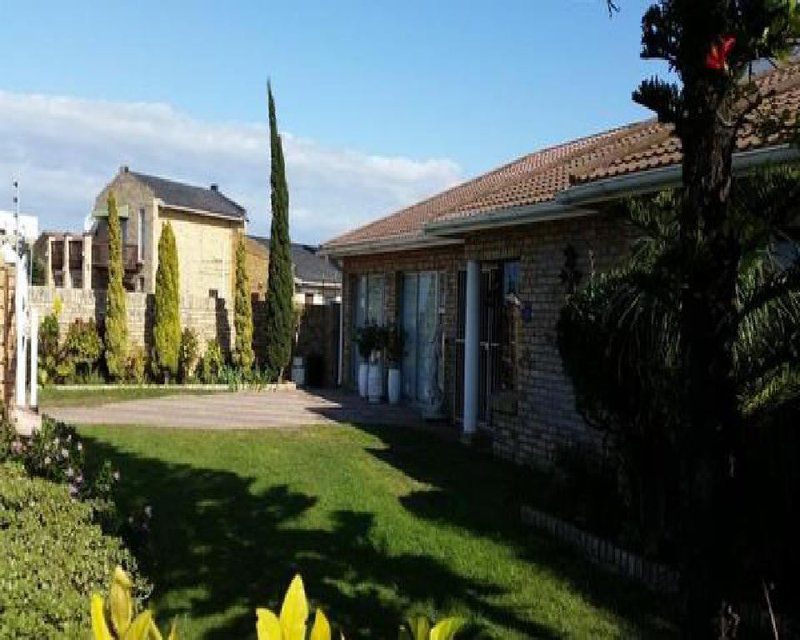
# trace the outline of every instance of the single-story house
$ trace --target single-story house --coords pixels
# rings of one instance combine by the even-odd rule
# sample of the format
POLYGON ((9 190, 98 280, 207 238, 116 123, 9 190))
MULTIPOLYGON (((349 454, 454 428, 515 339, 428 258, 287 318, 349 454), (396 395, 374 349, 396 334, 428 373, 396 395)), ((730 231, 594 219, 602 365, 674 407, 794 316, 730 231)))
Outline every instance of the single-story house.
MULTIPOLYGON (((318 247, 293 242, 290 247, 294 278, 294 302, 303 305, 322 305, 340 301, 342 285, 341 269, 336 261, 327 256, 320 255, 318 247)), ((257 236, 246 236, 246 264, 252 294, 260 299, 266 296, 270 238, 257 236)))
POLYGON ((69 288, 106 289, 108 277, 108 195, 114 193, 120 218, 124 249, 125 285, 128 290, 146 293, 154 293, 158 258, 157 248, 163 222, 170 221, 176 238, 182 298, 201 298, 208 297, 232 300, 235 273, 233 268, 236 242, 245 229, 247 216, 244 208, 223 194, 215 183, 206 188, 132 171, 124 165, 96 197, 89 231, 73 233, 65 232, 47 234, 37 242, 43 248, 45 269, 45 285, 69 288))
MULTIPOLYGON (((479 428, 489 433, 497 454, 522 463, 550 461, 561 447, 594 437, 576 410, 573 391, 564 373, 557 346, 556 325, 572 277, 609 269, 628 253, 634 230, 605 211, 604 203, 634 194, 658 190, 681 183, 681 147, 669 126, 647 120, 540 150, 327 242, 322 251, 342 261, 343 280, 341 380, 347 387, 354 388, 359 357, 352 341, 356 328, 369 323, 396 323, 404 329, 406 346, 402 369, 404 396, 409 403, 440 410, 469 437, 479 428)), ((742 129, 734 162, 735 172, 745 172, 759 165, 796 161, 800 154, 778 137, 763 140, 750 124, 742 129)), ((793 63, 758 77, 763 92, 774 92, 767 102, 776 110, 797 110, 800 100, 800 64, 793 63)))

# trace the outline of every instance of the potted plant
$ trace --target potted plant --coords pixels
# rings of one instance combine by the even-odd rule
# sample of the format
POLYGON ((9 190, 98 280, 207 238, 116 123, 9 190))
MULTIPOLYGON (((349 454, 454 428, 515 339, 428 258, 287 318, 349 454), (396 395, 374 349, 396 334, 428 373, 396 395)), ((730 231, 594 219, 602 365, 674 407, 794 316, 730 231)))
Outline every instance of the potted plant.
POLYGON ((358 388, 359 396, 363 398, 367 398, 369 360, 374 349, 374 340, 375 336, 374 327, 368 325, 357 329, 354 337, 354 341, 356 345, 361 359, 359 364, 358 373, 358 388))
POLYGON ((401 383, 401 370, 402 360, 405 354, 404 349, 405 334, 403 330, 396 325, 391 325, 386 332, 386 356, 389 368, 388 377, 388 398, 390 404, 398 404, 400 400, 402 388, 401 383))
POLYGON ((368 378, 368 398, 369 402, 375 404, 380 403, 383 397, 383 379, 384 375, 383 360, 383 352, 386 345, 386 337, 387 333, 385 328, 374 325, 372 327, 372 350, 369 361, 368 378))

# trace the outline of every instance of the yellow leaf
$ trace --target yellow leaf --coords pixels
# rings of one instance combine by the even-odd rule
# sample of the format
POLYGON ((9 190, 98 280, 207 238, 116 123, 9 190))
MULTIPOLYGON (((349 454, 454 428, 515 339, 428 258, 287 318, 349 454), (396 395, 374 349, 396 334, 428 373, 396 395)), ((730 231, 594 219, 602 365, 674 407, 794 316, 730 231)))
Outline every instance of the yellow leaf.
POLYGON ((306 621, 309 613, 302 579, 298 574, 292 581, 288 589, 283 602, 280 613, 280 622, 283 635, 283 640, 305 640, 306 621))
POLYGON ((311 633, 309 640, 331 640, 331 630, 330 625, 323 611, 317 608, 315 618, 311 633))
POLYGON ((436 624, 430 633, 430 640, 452 640, 458 631, 465 626, 466 622, 464 619, 460 618, 452 617, 443 620, 436 624))
POLYGON ((256 627, 258 640, 282 640, 282 634, 280 622, 273 612, 264 608, 257 608, 256 613, 257 618, 256 627))
POLYGON ((91 619, 93 636, 94 640, 114 640, 105 620, 104 605, 104 598, 99 594, 94 594, 91 598, 91 619))
POLYGON ((123 569, 118 566, 115 569, 109 593, 109 606, 111 621, 115 631, 118 636, 123 636, 130 625, 133 613, 133 601, 131 597, 132 582, 123 569))
POLYGON ((427 618, 423 616, 419 616, 415 618, 409 618, 407 622, 409 635, 414 640, 428 640, 430 628, 430 624, 427 618))

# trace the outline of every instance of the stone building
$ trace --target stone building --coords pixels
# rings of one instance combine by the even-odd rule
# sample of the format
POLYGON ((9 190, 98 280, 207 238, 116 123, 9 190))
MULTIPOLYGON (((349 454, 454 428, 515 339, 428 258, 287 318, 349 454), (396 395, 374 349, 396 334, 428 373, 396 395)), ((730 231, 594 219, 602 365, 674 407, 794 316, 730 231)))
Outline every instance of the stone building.
MULTIPOLYGON (((537 151, 430 198, 327 242, 322 251, 343 261, 342 380, 354 388, 359 358, 352 339, 356 329, 368 323, 397 323, 405 332, 406 346, 402 370, 405 401, 429 410, 435 404, 468 437, 480 429, 491 438, 496 454, 522 463, 551 461, 560 448, 595 438, 576 410, 572 387, 564 372, 557 345, 556 324, 571 281, 612 267, 628 252, 634 231, 608 213, 608 203, 630 195, 658 190, 681 183, 680 146, 669 127, 649 120, 537 151)), ((738 142, 733 169, 742 173, 764 164, 797 161, 798 151, 774 137, 767 142, 746 126, 738 142)), ((773 93, 766 106, 797 111, 800 104, 800 65, 795 63, 760 76, 757 82, 773 93)))
POLYGON ((91 229, 82 233, 45 233, 37 243, 38 253, 44 256, 45 286, 106 290, 108 277, 108 246, 107 203, 110 192, 115 195, 121 223, 126 288, 132 292, 154 293, 157 264, 157 247, 162 226, 167 220, 171 223, 176 237, 182 298, 231 298, 234 285, 233 257, 238 234, 245 232, 246 210, 224 195, 215 184, 205 188, 135 172, 123 166, 115 177, 97 196, 91 216, 91 229))

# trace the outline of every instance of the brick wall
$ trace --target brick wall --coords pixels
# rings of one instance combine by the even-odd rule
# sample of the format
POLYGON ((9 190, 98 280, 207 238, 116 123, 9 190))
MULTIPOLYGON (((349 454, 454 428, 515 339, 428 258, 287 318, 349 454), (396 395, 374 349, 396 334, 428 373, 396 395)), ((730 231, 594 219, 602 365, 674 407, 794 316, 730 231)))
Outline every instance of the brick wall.
POLYGON ((6 264, 0 255, 0 394, 0 414, 13 407, 15 390, 16 356, 16 339, 14 309, 15 274, 15 266, 6 264))
POLYGON ((455 380, 455 340, 457 309, 457 275, 469 259, 490 262, 520 260, 520 301, 531 308, 530 321, 521 323, 517 352, 517 389, 490 399, 487 430, 492 437, 496 454, 519 463, 549 462, 560 446, 597 439, 597 434, 589 429, 576 411, 573 389, 563 370, 556 339, 556 324, 567 293, 559 275, 564 267, 566 246, 573 245, 577 254, 577 268, 587 277, 590 272, 607 270, 627 253, 631 238, 629 230, 619 222, 603 215, 538 223, 527 227, 468 235, 462 245, 426 250, 347 257, 343 260, 344 280, 344 378, 346 386, 353 387, 351 367, 352 352, 354 285, 356 276, 367 273, 383 273, 386 281, 386 318, 391 321, 397 317, 397 281, 404 271, 436 270, 445 272, 445 393, 452 416, 455 380))
MULTIPOLYGON (((68 328, 76 319, 93 320, 101 326, 104 320, 106 305, 106 290, 94 290, 58 289, 36 286, 31 288, 30 295, 31 305, 38 310, 40 318, 52 312, 56 298, 60 298, 62 305, 59 321, 61 337, 65 335, 68 328)), ((225 352, 229 350, 232 338, 233 316, 224 299, 217 299, 185 296, 181 300, 181 327, 191 327, 196 333, 203 350, 208 339, 217 338, 225 352)), ((149 351, 152 344, 152 328, 154 317, 154 294, 126 292, 129 337, 131 344, 143 346, 149 351)))

